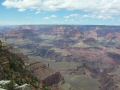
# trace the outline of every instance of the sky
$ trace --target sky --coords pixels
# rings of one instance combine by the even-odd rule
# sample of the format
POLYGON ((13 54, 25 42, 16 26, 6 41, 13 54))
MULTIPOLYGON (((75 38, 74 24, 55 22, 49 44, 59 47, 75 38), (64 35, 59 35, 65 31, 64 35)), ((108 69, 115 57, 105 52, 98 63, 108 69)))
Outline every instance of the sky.
POLYGON ((120 25, 120 0, 0 0, 0 25, 19 25, 38 24, 55 24, 62 25, 60 24, 77 25, 120 25))

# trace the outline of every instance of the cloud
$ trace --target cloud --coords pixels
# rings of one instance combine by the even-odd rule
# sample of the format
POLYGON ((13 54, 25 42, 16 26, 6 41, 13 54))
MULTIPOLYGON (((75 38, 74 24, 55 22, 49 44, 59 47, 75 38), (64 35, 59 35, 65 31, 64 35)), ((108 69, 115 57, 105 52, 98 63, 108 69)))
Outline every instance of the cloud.
POLYGON ((8 8, 16 8, 20 11, 23 11, 29 9, 37 9, 37 5, 39 5, 39 0, 5 0, 2 4, 2 5, 7 7, 8 8))
POLYGON ((88 13, 92 15, 93 16, 99 16, 99 18, 113 17, 118 16, 120 15, 120 0, 6 0, 1 4, 4 6, 8 8, 16 8, 20 11, 23 11, 31 9, 37 11, 35 12, 44 11, 52 11, 67 10, 79 10, 77 11, 88 13))
POLYGON ((47 16, 42 19, 54 19, 58 17, 55 15, 50 15, 52 16, 47 16))
POLYGON ((104 19, 102 20, 112 19, 112 16, 108 15, 101 15, 91 14, 93 15, 89 14, 86 14, 81 17, 86 18, 99 19, 104 19))
POLYGON ((72 14, 64 16, 65 21, 74 21, 79 20, 81 16, 80 15, 80 14, 75 13, 73 14, 72 14))
POLYGON ((64 17, 65 19, 76 18, 77 18, 81 15, 77 14, 70 14, 70 15, 64 17))

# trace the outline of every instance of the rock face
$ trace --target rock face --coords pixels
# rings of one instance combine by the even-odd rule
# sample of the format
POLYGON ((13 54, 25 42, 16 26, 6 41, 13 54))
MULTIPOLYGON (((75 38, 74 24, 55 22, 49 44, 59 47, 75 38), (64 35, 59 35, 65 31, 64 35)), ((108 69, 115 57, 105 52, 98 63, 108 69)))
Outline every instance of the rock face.
POLYGON ((97 32, 95 31, 91 31, 84 33, 85 40, 86 39, 91 38, 97 40, 98 36, 97 32))
POLYGON ((100 81, 101 85, 100 90, 120 90, 120 89, 117 85, 116 81, 115 81, 113 76, 111 75, 106 75, 108 74, 104 75, 100 81))
MULTIPOLYGON (((55 88, 55 87, 58 89, 57 90, 61 89, 59 88, 60 84, 64 79, 61 74, 60 72, 54 72, 53 70, 49 69, 49 67, 39 62, 34 62, 36 63, 31 63, 27 68, 31 71, 33 75, 37 77, 37 78, 40 82, 40 88, 44 89, 46 86, 50 88, 55 88)), ((56 90, 56 89, 52 89, 52 90, 56 90)))
POLYGON ((120 40, 120 33, 115 33, 115 36, 117 40, 120 40))
POLYGON ((43 80, 42 81, 43 88, 45 84, 46 87, 46 85, 49 86, 58 85, 63 79, 62 74, 61 76, 60 72, 57 72, 47 77, 43 80))
POLYGON ((53 33, 51 34, 58 35, 64 35, 64 31, 65 32, 63 27, 58 27, 60 28, 56 28, 52 31, 53 33))
POLYGON ((114 37, 115 36, 111 33, 108 33, 106 36, 107 41, 108 40, 112 40, 114 37))

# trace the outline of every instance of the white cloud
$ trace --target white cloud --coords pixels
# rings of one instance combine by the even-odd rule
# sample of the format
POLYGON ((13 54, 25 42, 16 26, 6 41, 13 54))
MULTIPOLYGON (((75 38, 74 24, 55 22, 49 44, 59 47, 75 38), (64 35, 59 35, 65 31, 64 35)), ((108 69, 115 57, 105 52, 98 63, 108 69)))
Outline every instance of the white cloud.
POLYGON ((39 0, 6 0, 1 4, 7 7, 7 8, 17 8, 19 11, 23 11, 27 9, 37 9, 37 7, 39 6, 39 3, 40 3, 39 0), (38 6, 37 5, 38 5, 38 6))
POLYGON ((52 16, 47 16, 43 18, 45 19, 54 19, 58 17, 55 15, 50 15, 52 16))
POLYGON ((76 10, 81 11, 87 13, 89 13, 94 16, 99 16, 99 18, 103 18, 110 17, 119 16, 120 14, 120 0, 6 0, 1 4, 4 6, 8 8, 16 8, 20 11, 22 11, 32 9, 36 11, 36 12, 41 11, 53 11, 64 10, 62 9, 67 10, 76 10))
POLYGON ((80 15, 80 14, 75 13, 73 14, 69 14, 71 15, 64 16, 65 21, 74 21, 79 20, 81 16, 80 15))
POLYGON ((77 14, 70 14, 70 15, 64 17, 65 19, 76 18, 77 18, 81 15, 77 14))
POLYGON ((98 19, 103 19, 104 20, 108 19, 112 19, 112 16, 108 15, 101 15, 91 14, 93 15, 89 14, 90 15, 86 14, 82 16, 84 17, 82 18, 90 18, 95 19, 93 18, 98 19))

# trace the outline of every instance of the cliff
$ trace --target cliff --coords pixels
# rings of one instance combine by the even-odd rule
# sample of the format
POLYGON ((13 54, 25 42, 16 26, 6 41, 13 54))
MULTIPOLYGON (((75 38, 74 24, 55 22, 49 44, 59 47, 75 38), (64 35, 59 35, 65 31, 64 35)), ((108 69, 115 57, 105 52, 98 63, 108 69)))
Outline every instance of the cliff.
MULTIPOLYGON (((62 77, 60 73, 54 74, 56 72, 53 72, 53 71, 48 68, 50 67, 48 67, 43 64, 39 62, 29 63, 28 61, 26 65, 23 56, 19 54, 15 54, 10 47, 3 46, 3 44, 0 40, 0 81, 4 80, 4 82, 10 81, 9 82, 11 87, 11 82, 13 86, 14 85, 16 84, 16 85, 21 87, 27 85, 31 86, 32 90, 47 90, 44 88, 49 87, 49 90, 57 90, 55 89, 51 89, 53 88, 53 84, 54 85, 60 84, 58 83, 61 82, 62 79, 60 78, 62 77), (55 81, 54 81, 56 78, 57 82, 55 81), (54 80, 52 80, 53 78, 54 80)), ((9 90, 8 89, 6 88, 10 88, 6 86, 2 88, 9 90)), ((14 90, 15 89, 10 89, 10 90, 14 90)), ((21 89, 24 90, 26 89, 21 89)), ((26 57, 25 59, 27 59, 26 57)), ((16 88, 15 90, 17 90, 16 88)))

